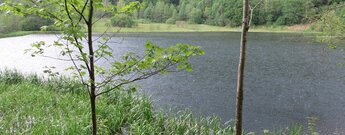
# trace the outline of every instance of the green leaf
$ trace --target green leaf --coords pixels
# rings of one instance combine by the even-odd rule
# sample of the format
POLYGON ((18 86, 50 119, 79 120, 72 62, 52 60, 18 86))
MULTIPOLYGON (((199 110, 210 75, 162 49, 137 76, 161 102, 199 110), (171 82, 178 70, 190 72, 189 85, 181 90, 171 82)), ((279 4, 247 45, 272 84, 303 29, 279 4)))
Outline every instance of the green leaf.
POLYGON ((332 44, 327 46, 329 47, 328 48, 332 49, 336 49, 338 47, 336 45, 332 44))
POLYGON ((186 71, 191 72, 193 71, 193 69, 191 65, 189 65, 186 67, 186 71))
POLYGON ((86 74, 86 72, 82 71, 80 73, 81 76, 85 76, 86 74))

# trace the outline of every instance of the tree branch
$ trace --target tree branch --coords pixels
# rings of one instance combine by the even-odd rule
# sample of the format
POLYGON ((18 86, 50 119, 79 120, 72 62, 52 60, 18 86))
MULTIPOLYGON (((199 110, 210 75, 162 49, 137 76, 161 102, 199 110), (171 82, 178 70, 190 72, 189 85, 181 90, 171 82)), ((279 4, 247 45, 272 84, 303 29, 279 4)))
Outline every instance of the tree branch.
MULTIPOLYGON (((61 22, 63 22, 63 20, 59 18, 50 12, 48 11, 46 11, 44 12, 48 13, 49 16, 61 22)), ((35 6, 40 7, 37 3, 32 0, 30 0, 32 4, 33 3, 35 6)))
POLYGON ((248 26, 250 27, 252 20, 253 16, 253 12, 256 7, 260 5, 263 1, 264 0, 260 0, 253 8, 249 5, 250 11, 250 17, 248 26))
POLYGON ((81 61, 78 59, 66 59, 60 58, 49 56, 43 55, 39 55, 42 57, 53 59, 57 60, 66 61, 81 61))
MULTIPOLYGON (((85 82, 82 74, 81 73, 79 68, 76 63, 73 59, 73 57, 70 51, 67 51, 68 56, 69 56, 72 61, 74 68, 75 66, 75 71, 76 69, 80 77, 82 83, 89 88, 89 85, 86 83, 85 82)), ((66 46, 68 50, 70 50, 68 44, 68 42, 66 46)), ((90 93, 89 89, 88 92, 89 93, 90 93)))
POLYGON ((127 67, 123 69, 119 72, 112 75, 102 82, 101 83, 102 85, 96 87, 99 88, 104 87, 105 86, 109 83, 118 75, 123 73, 129 69, 133 67, 143 60, 147 55, 144 56, 138 61, 130 66, 127 67))
MULTIPOLYGON (((73 37, 77 45, 78 51, 81 53, 79 54, 84 54, 83 50, 81 50, 83 49, 78 46, 82 45, 78 40, 74 34, 73 37)), ((86 60, 83 60, 87 68, 88 72, 92 71, 91 70, 88 64, 90 63, 87 62, 87 58, 86 60)))
POLYGON ((98 21, 104 18, 107 13, 104 13, 102 16, 92 23, 93 24, 97 23, 98 21))
POLYGON ((168 64, 163 68, 159 70, 156 70, 156 71, 145 74, 142 75, 132 80, 120 83, 121 84, 114 85, 114 87, 113 87, 108 90, 101 92, 96 95, 97 96, 107 93, 111 92, 111 91, 116 89, 124 85, 135 82, 137 81, 146 79, 161 72, 165 70, 171 66, 176 64, 177 63, 173 64, 169 64, 171 63, 168 64))
POLYGON ((72 28, 74 28, 74 23, 70 13, 68 9, 67 0, 64 0, 65 9, 68 17, 71 22, 72 28))
MULTIPOLYGON (((85 7, 84 9, 85 6, 84 6, 82 11, 80 11, 76 8, 74 4, 70 3, 72 4, 70 4, 73 8, 80 16, 78 23, 79 24, 82 18, 85 22, 86 24, 88 22, 85 16, 83 15, 84 11, 85 7)), ((86 2, 86 4, 87 4, 87 3, 86 2)))

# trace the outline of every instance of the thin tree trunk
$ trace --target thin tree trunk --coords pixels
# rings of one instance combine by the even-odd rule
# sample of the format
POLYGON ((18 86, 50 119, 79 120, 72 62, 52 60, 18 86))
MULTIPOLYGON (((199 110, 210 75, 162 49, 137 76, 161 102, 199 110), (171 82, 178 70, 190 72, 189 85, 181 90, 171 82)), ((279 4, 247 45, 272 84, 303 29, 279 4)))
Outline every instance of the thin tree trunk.
POLYGON ((91 94, 90 99, 91 108, 92 118, 92 135, 97 135, 97 124, 96 109, 96 96, 92 96, 91 94))
POLYGON ((239 64, 238 69, 237 88, 236 107, 236 118, 235 123, 236 121, 235 128, 235 135, 241 135, 242 133, 242 120, 243 100, 244 99, 243 92, 243 87, 244 73, 245 63, 246 49, 246 45, 247 35, 249 27, 249 0, 243 0, 243 13, 242 32, 241 38, 240 53, 239 64))
POLYGON ((93 43, 92 36, 93 30, 92 32, 93 22, 93 10, 94 12, 93 5, 93 0, 90 0, 89 14, 88 19, 87 25, 88 33, 88 39, 89 57, 90 69, 89 73, 90 81, 90 101, 92 117, 92 133, 93 135, 97 135, 97 126, 96 107, 96 94, 95 77, 94 58, 93 43))
POLYGON ((249 28, 251 25, 251 24, 253 17, 253 13, 257 6, 259 6, 263 1, 264 0, 260 0, 253 8, 248 4, 249 5, 250 13, 250 17, 248 25, 249 28))

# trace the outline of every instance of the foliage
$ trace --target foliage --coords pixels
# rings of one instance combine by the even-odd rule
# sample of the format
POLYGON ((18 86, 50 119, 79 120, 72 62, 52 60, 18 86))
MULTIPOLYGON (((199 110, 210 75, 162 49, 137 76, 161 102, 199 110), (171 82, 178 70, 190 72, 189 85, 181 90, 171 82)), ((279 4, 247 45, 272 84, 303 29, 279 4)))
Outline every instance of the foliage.
MULTIPOLYGON (((173 18, 183 21, 187 21, 190 23, 200 23, 221 26, 240 26, 241 22, 242 10, 241 6, 243 2, 236 0, 161 0, 135 0, 140 2, 142 2, 140 8, 133 13, 135 13, 134 17, 137 19, 147 19, 153 22, 166 23, 168 19, 173 18)), ((250 6, 258 5, 258 7, 254 9, 252 23, 254 25, 292 25, 296 24, 314 22, 327 7, 331 7, 333 5, 337 5, 341 4, 341 0, 298 0, 274 0, 270 1, 254 0, 250 0, 250 6)), ((109 17, 113 16, 115 12, 110 11, 122 12, 121 9, 122 8, 134 1, 134 0, 122 0, 120 1, 111 1, 107 3, 107 9, 95 9, 95 17, 99 18, 102 17, 109 17)))
MULTIPOLYGON (((149 19, 154 22, 166 22, 167 19, 172 18, 183 21, 187 21, 191 23, 203 23, 220 26, 238 26, 241 24, 242 8, 242 1, 234 0, 179 0, 175 1, 165 0, 141 0, 144 6, 140 7, 139 18, 149 19)), ((325 9, 323 8, 335 4, 339 4, 341 0, 302 0, 269 0, 271 1, 263 0, 250 0, 250 6, 258 5, 258 7, 254 10, 252 23, 255 25, 271 24, 286 25, 290 25, 303 23, 307 23, 314 20, 325 9)), ((121 2, 127 3, 132 0, 125 0, 121 2)))
MULTIPOLYGON (((83 85, 77 81, 67 78, 53 78, 45 79, 36 75, 24 75, 16 71, 5 70, 0 73, 0 111, 0 134, 4 135, 11 134, 39 134, 43 133, 50 134, 90 134, 89 113, 89 100, 83 85)), ((233 129, 230 122, 222 124, 219 118, 215 117, 208 117, 196 116, 190 111, 180 111, 175 115, 154 111, 152 104, 147 96, 135 94, 135 87, 128 87, 118 91, 114 91, 105 95, 98 100, 98 120, 100 124, 99 129, 99 134, 122 134, 126 133, 139 134, 207 134, 228 135, 233 133, 233 129)), ((293 135, 302 135, 302 131, 300 126, 292 126, 289 128, 283 129, 276 132, 264 130, 264 135, 290 134, 293 135)))
MULTIPOLYGON (((87 113, 88 107, 88 98, 84 91, 83 85, 75 81, 67 79, 51 78, 47 81, 43 80, 35 75, 25 76, 18 72, 6 71, 0 74, 0 101, 5 104, 0 104, 0 111, 5 115, 0 116, 1 121, 0 134, 20 134, 24 133, 31 134, 38 134, 42 133, 55 134, 87 134, 91 131, 88 127, 89 123, 89 114, 87 113), (77 91, 75 92, 61 89, 73 89, 77 91), (8 80, 21 80, 14 82, 8 80), (45 112, 49 108, 49 113, 45 112), (34 107, 37 109, 32 109, 34 107)), ((209 118, 201 118, 196 119, 191 112, 179 112, 178 116, 169 115, 159 112, 155 113, 151 103, 147 97, 134 94, 135 90, 134 87, 106 94, 104 97, 98 100, 99 104, 98 108, 100 125, 99 130, 100 134, 120 134, 126 131, 135 134, 140 134, 151 133, 157 134, 164 133, 169 134, 192 133, 199 133, 214 132, 226 134, 233 128, 229 126, 222 128, 219 119, 215 117, 209 118)))
POLYGON ((175 24, 176 23, 176 19, 174 18, 170 18, 165 22, 168 24, 175 24))
POLYGON ((282 25, 289 25, 294 24, 303 23, 304 16, 306 12, 306 9, 310 9, 311 8, 306 5, 307 6, 300 6, 303 5, 307 2, 304 1, 296 0, 285 0, 281 7, 281 11, 282 15, 278 17, 278 18, 276 21, 277 24, 282 25), (293 7, 295 8, 292 8, 293 7))
POLYGON ((53 23, 53 21, 46 19, 36 16, 29 16, 25 17, 21 20, 19 25, 20 25, 21 30, 26 31, 37 31, 41 30, 41 27, 46 26, 52 25, 53 23))
POLYGON ((46 19, 36 16, 28 16, 24 17, 16 15, 10 14, 0 14, 0 33, 8 33, 18 31, 39 31, 42 26, 48 26, 53 24, 54 23, 50 20, 46 19))
POLYGON ((145 19, 151 19, 152 17, 154 8, 152 3, 150 2, 148 6, 144 11, 143 16, 145 19))
POLYGON ((118 15, 117 15, 112 18, 111 19, 111 25, 115 27, 132 27, 136 25, 135 21, 132 19, 133 18, 129 16, 124 14, 120 14, 118 15))
POLYGON ((22 29, 20 29, 20 23, 19 25, 20 20, 24 19, 23 18, 19 16, 13 15, 8 15, 0 14, 0 33, 9 33, 14 31, 18 31, 22 29))
MULTIPOLYGON (((199 47, 185 44, 179 44, 165 48, 160 47, 150 42, 146 43, 144 56, 140 56, 134 53, 130 52, 120 58, 120 60, 114 60, 111 47, 107 44, 112 37, 105 32, 98 38, 94 39, 93 34, 94 24, 101 20, 94 18, 95 9, 104 10, 119 16, 118 13, 125 14, 130 14, 137 10, 140 6, 140 2, 118 3, 118 6, 114 6, 104 5, 103 1, 99 0, 80 0, 70 1, 66 0, 62 3, 58 0, 22 2, 18 2, 15 0, 6 0, 5 3, 1 4, 0 9, 7 12, 12 12, 19 15, 36 15, 45 18, 54 20, 55 27, 61 31, 61 36, 51 44, 47 45, 43 40, 32 44, 33 49, 27 49, 25 53, 31 53, 31 57, 40 56, 63 60, 67 61, 71 61, 72 66, 65 68, 72 72, 71 76, 78 79, 85 87, 85 91, 89 94, 92 125, 92 134, 97 135, 97 112, 96 103, 97 97, 122 88, 130 84, 140 80, 146 79, 154 75, 162 73, 167 73, 186 70, 192 72, 192 67, 188 60, 190 57, 202 55, 204 53, 199 47), (47 47, 54 47, 60 50, 60 56, 46 56, 45 51, 47 47), (106 61, 108 66, 104 66, 96 64, 100 60, 106 61), (86 45, 83 44, 86 40, 86 45)), ((51 75, 58 75, 51 69, 44 70, 51 75)), ((119 21, 125 18, 117 18, 111 22, 119 21)), ((121 22, 115 25, 123 25, 121 22)), ((101 125, 102 127, 102 121, 99 121, 101 125)))
POLYGON ((200 9, 194 8, 193 8, 190 14, 189 21, 190 23, 197 24, 201 24, 203 20, 202 19, 202 11, 200 9))
POLYGON ((345 18, 344 20, 345 12, 345 8, 341 8, 339 9, 330 11, 325 13, 322 17, 320 21, 319 21, 315 24, 313 26, 314 29, 322 32, 322 34, 318 37, 319 41, 326 43, 330 46, 328 47, 335 49, 335 48, 344 49, 345 47, 343 44, 343 42, 345 39, 344 33, 345 29, 345 18))

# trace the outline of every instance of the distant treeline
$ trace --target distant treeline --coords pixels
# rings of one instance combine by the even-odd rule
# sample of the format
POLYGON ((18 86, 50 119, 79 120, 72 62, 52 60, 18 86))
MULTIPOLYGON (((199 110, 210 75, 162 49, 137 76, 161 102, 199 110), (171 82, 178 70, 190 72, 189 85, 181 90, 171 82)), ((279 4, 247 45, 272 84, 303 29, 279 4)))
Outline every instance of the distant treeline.
MULTIPOLYGON (((130 27, 135 26, 136 22, 147 23, 155 22, 160 23, 166 23, 173 24, 178 23, 178 25, 187 23, 196 24, 205 24, 219 26, 237 26, 241 25, 242 13, 242 0, 103 0, 105 5, 116 5, 120 8, 133 1, 139 1, 141 4, 140 8, 131 15, 127 14, 117 15, 109 13, 106 17, 111 18, 111 22, 113 26, 126 27, 130 27)), ((339 6, 339 4, 345 0, 250 0, 250 8, 253 10, 252 15, 251 25, 290 25, 315 22, 322 18, 323 13, 327 10, 332 9, 333 6, 339 6)), ((43 26, 54 24, 53 20, 49 20, 36 16, 31 15, 21 16, 16 16, 2 11, 0 14, 0 33, 7 33, 15 31, 34 31, 39 30, 43 26)), ((104 12, 96 10, 96 16, 100 17, 104 17, 104 12)), ((5 1, 4 0, 0 0, 0 4, 5 1)), ((47 29, 51 31, 55 29, 47 29)))
MULTIPOLYGON (((221 26, 238 26, 241 24, 242 12, 242 1, 238 0, 109 0, 106 2, 113 4, 117 4, 118 6, 122 6, 129 2, 138 1, 142 3, 141 8, 132 16, 138 19, 146 19, 152 22, 167 23, 174 23, 177 21, 187 21, 188 23, 201 24, 205 24, 221 26)), ((272 25, 290 25, 311 22, 318 18, 318 15, 326 8, 331 5, 338 4, 344 0, 251 0, 250 2, 251 8, 254 8, 253 11, 252 25, 263 25, 267 24, 272 25)))

